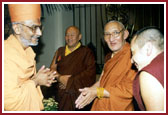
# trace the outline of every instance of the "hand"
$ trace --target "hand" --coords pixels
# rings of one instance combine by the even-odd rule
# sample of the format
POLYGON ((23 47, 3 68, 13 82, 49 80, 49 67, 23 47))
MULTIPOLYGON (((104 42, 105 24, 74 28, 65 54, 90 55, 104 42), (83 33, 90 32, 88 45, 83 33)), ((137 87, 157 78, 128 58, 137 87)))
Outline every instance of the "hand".
POLYGON ((52 85, 50 84, 57 82, 56 78, 59 76, 56 71, 49 71, 51 72, 47 72, 48 76, 48 82, 47 80, 48 84, 47 85, 48 87, 52 85))
POLYGON ((59 82, 59 88, 62 89, 66 89, 66 87, 64 86, 65 85, 59 82))
POLYGON ((60 75, 59 80, 60 84, 61 82, 63 86, 64 84, 65 89, 66 88, 68 81, 71 76, 72 75, 60 75))
POLYGON ((78 90, 82 93, 80 95, 75 102, 76 106, 76 108, 80 109, 91 103, 97 96, 97 90, 94 86, 93 88, 91 87, 89 88, 80 89, 78 90))
POLYGON ((50 87, 52 83, 56 82, 55 77, 57 77, 56 74, 55 70, 54 72, 51 72, 49 68, 45 68, 45 66, 42 66, 38 72, 32 79, 34 81, 37 87, 38 85, 42 86, 41 85, 49 87, 49 85, 50 87))

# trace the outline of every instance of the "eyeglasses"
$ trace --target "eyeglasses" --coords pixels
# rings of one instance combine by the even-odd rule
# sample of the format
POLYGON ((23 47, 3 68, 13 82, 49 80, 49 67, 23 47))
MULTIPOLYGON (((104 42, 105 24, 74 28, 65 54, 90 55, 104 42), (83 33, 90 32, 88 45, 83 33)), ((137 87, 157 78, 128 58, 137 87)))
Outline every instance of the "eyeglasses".
POLYGON ((111 36, 111 35, 115 38, 117 38, 124 29, 122 29, 122 30, 118 32, 119 31, 115 31, 111 33, 104 33, 104 37, 106 38, 110 38, 111 36))
POLYGON ((45 27, 41 26, 34 25, 31 27, 22 23, 18 23, 20 24, 30 29, 31 29, 31 30, 34 34, 39 28, 42 32, 44 28, 45 27))

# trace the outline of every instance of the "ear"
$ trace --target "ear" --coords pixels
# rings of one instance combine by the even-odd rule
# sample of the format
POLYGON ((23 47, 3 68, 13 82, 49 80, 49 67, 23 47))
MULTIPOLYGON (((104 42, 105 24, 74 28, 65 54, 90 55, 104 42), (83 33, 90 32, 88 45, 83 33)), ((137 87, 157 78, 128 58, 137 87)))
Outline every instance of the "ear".
POLYGON ((129 34, 128 30, 126 30, 128 29, 124 30, 124 39, 126 40, 128 38, 129 34))
POLYGON ((147 42, 144 46, 145 47, 147 56, 150 56, 152 54, 153 46, 151 42, 147 42))
POLYGON ((82 34, 79 35, 79 40, 83 39, 82 38, 82 34))
POLYGON ((19 35, 21 33, 21 29, 19 25, 17 24, 13 24, 12 27, 16 35, 19 35))

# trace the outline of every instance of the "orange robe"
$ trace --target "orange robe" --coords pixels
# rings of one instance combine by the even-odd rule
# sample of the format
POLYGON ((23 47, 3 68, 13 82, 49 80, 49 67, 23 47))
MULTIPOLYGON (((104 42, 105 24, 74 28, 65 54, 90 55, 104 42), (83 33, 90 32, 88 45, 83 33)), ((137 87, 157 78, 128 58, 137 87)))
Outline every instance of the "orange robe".
POLYGON ((34 57, 35 59, 35 54, 32 49, 31 47, 30 47, 25 50, 23 48, 17 39, 12 35, 6 40, 5 39, 4 48, 4 109, 7 111, 38 111, 43 109, 42 99, 43 97, 39 85, 37 88, 35 85, 34 81, 31 80, 31 78, 35 73, 36 75, 36 67, 34 57))
POLYGON ((104 98, 100 99, 96 98, 93 105, 91 110, 94 111, 130 111, 134 110, 133 103, 132 104, 133 96, 133 90, 132 85, 133 87, 133 81, 136 73, 135 70, 131 69, 132 66, 131 61, 131 55, 130 46, 127 42, 123 47, 118 53, 114 55, 114 57, 110 59, 105 63, 104 68, 104 73, 100 81, 100 87, 102 87, 106 89, 110 94, 110 97, 108 98, 104 98))

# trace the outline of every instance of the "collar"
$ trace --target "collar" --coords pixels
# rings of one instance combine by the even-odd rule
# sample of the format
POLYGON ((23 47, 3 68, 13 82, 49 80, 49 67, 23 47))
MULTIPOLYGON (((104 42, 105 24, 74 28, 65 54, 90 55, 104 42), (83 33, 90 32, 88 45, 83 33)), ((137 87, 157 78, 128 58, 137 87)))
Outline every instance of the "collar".
POLYGON ((68 55, 77 49, 81 46, 81 45, 80 41, 75 48, 74 48, 72 52, 68 47, 68 45, 66 45, 65 54, 66 57, 68 55))

